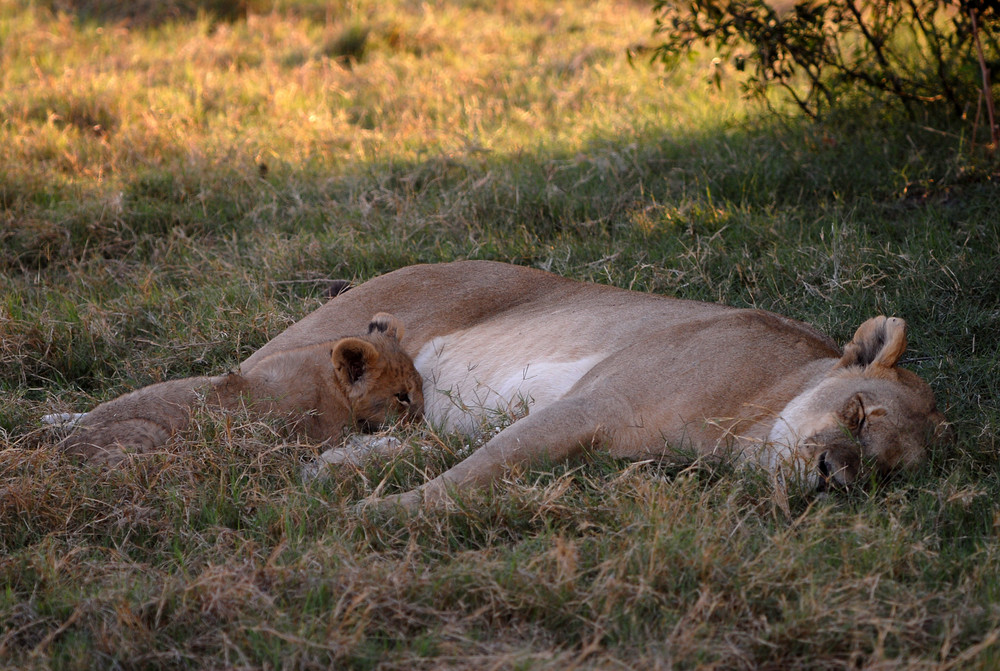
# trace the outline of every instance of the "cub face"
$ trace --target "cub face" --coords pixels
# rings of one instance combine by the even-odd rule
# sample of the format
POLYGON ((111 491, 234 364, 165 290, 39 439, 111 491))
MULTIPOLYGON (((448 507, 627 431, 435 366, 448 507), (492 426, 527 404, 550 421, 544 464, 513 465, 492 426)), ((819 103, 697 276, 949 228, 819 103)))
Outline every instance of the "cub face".
POLYGON ((400 420, 409 420, 422 416, 424 404, 421 376, 416 370, 411 359, 401 347, 400 342, 403 335, 403 326, 399 320, 386 313, 378 313, 372 318, 366 335, 341 339, 330 352, 336 378, 348 401, 353 422, 359 429, 368 430, 400 420))

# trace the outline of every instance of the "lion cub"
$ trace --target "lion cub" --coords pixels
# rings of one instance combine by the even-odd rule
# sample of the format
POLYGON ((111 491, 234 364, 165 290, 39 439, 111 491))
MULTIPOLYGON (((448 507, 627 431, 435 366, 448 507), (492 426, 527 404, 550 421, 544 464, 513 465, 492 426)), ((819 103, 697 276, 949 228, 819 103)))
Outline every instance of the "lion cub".
POLYGON ((192 409, 200 398, 210 406, 231 409, 245 407, 253 413, 288 418, 294 429, 319 442, 339 439, 347 428, 369 430, 395 418, 407 419, 421 416, 423 409, 422 379, 399 343, 404 331, 400 321, 388 313, 378 313, 372 319, 365 334, 277 352, 235 373, 175 380, 148 386, 97 406, 75 422, 75 431, 60 443, 63 450, 95 462, 112 464, 121 461, 128 452, 145 452, 157 448, 189 424, 192 409))

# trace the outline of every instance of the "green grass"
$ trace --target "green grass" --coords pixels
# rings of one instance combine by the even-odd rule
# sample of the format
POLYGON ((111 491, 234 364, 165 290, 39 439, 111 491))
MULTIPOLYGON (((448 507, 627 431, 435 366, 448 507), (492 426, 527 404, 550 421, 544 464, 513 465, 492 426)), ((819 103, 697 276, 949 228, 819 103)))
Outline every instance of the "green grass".
POLYGON ((0 664, 12 668, 696 668, 994 668, 1000 658, 1000 471, 997 457, 1000 227, 997 163, 970 145, 967 126, 897 121, 872 108, 852 110, 819 127, 777 120, 743 104, 735 78, 709 88, 709 55, 671 74, 625 58, 626 48, 648 41, 654 18, 644 2, 317 3, 217 3, 225 11, 130 23, 96 3, 78 3, 79 13, 52 13, 36 2, 0 5, 0 664), (285 444, 269 424, 205 412, 169 449, 108 472, 81 467, 55 452, 58 434, 39 426, 43 413, 84 410, 123 392, 161 379, 226 370, 319 304, 328 278, 363 279, 407 264, 482 257, 549 268, 564 275, 657 293, 770 309, 813 323, 843 343, 862 320, 879 312, 903 316, 910 325, 912 367, 932 385, 959 438, 920 473, 851 495, 778 499, 760 473, 729 467, 682 470, 603 459, 516 475, 495 491, 472 495, 462 510, 401 518, 355 512, 354 503, 372 493, 410 488, 462 458, 462 441, 418 428, 398 433, 413 449, 402 458, 306 485, 297 470, 316 446, 285 444))

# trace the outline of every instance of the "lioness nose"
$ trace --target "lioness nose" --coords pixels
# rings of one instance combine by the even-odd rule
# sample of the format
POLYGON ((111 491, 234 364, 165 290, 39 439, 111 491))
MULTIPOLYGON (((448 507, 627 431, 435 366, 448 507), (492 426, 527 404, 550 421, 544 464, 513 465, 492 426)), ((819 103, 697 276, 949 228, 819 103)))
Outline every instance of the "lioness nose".
POLYGON ((823 478, 828 480, 831 474, 830 471, 830 466, 827 460, 827 452, 824 452, 819 455, 817 467, 819 471, 823 478))

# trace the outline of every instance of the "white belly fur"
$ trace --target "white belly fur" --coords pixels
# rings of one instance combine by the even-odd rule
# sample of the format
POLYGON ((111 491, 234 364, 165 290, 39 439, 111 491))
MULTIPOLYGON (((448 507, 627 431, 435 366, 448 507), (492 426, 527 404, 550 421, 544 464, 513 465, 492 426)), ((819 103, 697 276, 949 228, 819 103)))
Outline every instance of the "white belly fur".
POLYGON ((517 347, 501 338, 490 347, 474 344, 473 340, 481 343, 481 335, 473 339, 463 334, 454 334, 437 338, 424 345, 413 361, 424 380, 425 416, 431 424, 444 430, 474 435, 482 429, 485 421, 500 414, 509 414, 517 417, 542 408, 562 398, 605 355, 596 353, 561 356, 552 352, 531 352, 530 342, 517 347))

